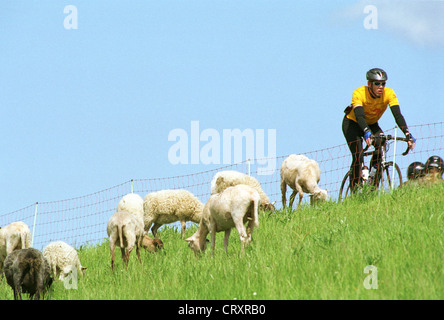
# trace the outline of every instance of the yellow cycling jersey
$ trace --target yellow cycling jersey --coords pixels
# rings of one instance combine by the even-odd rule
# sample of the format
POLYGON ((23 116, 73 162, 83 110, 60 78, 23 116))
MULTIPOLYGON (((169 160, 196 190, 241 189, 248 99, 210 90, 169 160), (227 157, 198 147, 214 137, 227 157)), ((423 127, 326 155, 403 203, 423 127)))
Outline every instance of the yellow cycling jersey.
MULTIPOLYGON (((382 95, 378 98, 372 97, 367 86, 363 86, 353 91, 352 100, 352 106, 363 106, 364 110, 364 114, 366 123, 370 125, 376 123, 380 119, 387 108, 387 105, 391 107, 395 105, 399 105, 399 103, 395 93, 393 89, 385 87, 382 95)), ((354 112, 350 112, 346 117, 356 122, 356 118, 354 112)))

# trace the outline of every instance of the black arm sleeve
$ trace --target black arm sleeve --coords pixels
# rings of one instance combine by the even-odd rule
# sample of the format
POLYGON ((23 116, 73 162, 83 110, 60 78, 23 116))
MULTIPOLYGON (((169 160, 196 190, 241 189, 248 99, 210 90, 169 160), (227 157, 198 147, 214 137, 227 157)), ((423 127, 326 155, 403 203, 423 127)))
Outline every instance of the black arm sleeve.
POLYGON ((364 109, 362 106, 358 106, 353 109, 356 119, 357 122, 359 126, 363 131, 365 134, 365 132, 370 130, 365 120, 364 115, 364 109))
POLYGON ((396 123, 398 126, 403 132, 405 134, 409 133, 405 120, 402 114, 401 115, 400 107, 399 105, 395 105, 391 107, 390 108, 390 109, 395 119, 396 123))

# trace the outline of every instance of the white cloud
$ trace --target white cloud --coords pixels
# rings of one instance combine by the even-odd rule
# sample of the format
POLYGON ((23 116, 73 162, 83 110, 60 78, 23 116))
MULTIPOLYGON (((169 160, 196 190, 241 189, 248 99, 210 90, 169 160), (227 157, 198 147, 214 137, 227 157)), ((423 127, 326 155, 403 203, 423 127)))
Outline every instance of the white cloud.
POLYGON ((367 0, 363 0, 346 7, 334 14, 335 19, 341 19, 342 22, 349 22, 361 19, 363 21, 368 14, 364 13, 364 8, 369 5, 373 5, 377 8, 378 20, 378 30, 382 32, 388 32, 398 37, 400 37, 416 45, 424 47, 444 47, 444 1, 432 0, 417 1, 409 0, 388 1, 376 0, 371 1, 367 0))

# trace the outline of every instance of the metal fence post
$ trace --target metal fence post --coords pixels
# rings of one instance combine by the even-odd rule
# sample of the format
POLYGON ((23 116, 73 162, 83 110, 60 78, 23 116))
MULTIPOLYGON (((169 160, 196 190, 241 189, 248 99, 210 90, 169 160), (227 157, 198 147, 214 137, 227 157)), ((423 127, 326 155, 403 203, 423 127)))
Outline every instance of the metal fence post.
POLYGON ((34 239, 35 231, 36 221, 38 210, 38 202, 36 202, 35 207, 35 211, 33 225, 32 234, 31 247, 33 247, 34 243, 34 239))

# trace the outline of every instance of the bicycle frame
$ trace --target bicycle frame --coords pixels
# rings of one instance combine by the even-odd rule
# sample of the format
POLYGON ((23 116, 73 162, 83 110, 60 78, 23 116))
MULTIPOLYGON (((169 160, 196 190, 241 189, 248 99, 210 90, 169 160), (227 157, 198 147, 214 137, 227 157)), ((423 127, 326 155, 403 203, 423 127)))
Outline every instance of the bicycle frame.
MULTIPOLYGON (((368 184, 373 186, 377 189, 383 185, 385 180, 383 176, 386 172, 386 178, 390 185, 390 189, 393 189, 393 182, 397 176, 401 186, 402 182, 402 175, 399 166, 395 163, 388 161, 386 157, 387 153, 387 141, 392 140, 408 142, 408 138, 395 137, 388 135, 381 134, 379 137, 382 139, 378 147, 374 146, 376 141, 375 136, 371 136, 372 143, 371 144, 376 149, 371 151, 366 151, 369 149, 370 145, 365 147, 362 153, 363 158, 367 156, 372 156, 378 153, 380 154, 380 161, 379 159, 374 181, 370 181, 364 178, 361 171, 360 184, 368 184), (393 167, 393 175, 391 176, 389 171, 390 167, 393 167), (397 175, 395 176, 395 171, 397 175)), ((344 190, 344 187, 349 179, 351 172, 348 170, 342 181, 339 193, 339 200, 343 199, 343 191, 346 198, 350 190, 349 184, 344 190)), ((406 150, 402 154, 403 156, 407 155, 410 150, 410 146, 408 144, 406 150)), ((363 160, 362 164, 363 168, 366 167, 363 160)))
MULTIPOLYGON (((376 175, 376 179, 373 183, 377 189, 383 181, 383 172, 389 168, 387 167, 393 166, 393 170, 395 170, 397 166, 396 163, 393 163, 386 161, 387 147, 387 142, 391 140, 403 141, 407 143, 407 148, 402 154, 403 156, 407 155, 410 150, 410 146, 408 144, 408 138, 393 137, 392 135, 388 135, 380 134, 379 136, 382 142, 377 149, 375 145, 376 141, 376 137, 372 135, 372 141, 371 145, 375 147, 376 148, 372 151, 367 152, 370 146, 368 144, 363 151, 363 157, 376 155, 378 152, 380 155, 380 160, 377 167, 376 175)), ((389 182, 390 180, 390 174, 391 173, 387 172, 389 182)), ((391 182, 391 189, 394 188, 391 182)), ((402 174, 400 177, 402 183, 402 174)))

